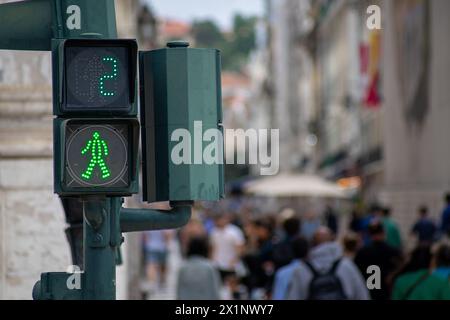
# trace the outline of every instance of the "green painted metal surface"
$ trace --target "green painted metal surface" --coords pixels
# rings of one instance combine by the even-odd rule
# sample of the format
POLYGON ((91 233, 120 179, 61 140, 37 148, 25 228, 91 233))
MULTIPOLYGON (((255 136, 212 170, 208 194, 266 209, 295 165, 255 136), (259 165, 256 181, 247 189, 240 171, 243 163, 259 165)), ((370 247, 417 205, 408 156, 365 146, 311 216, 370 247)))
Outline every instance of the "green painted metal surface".
POLYGON ((220 54, 218 50, 212 49, 196 49, 188 48, 186 43, 169 43, 167 48, 149 51, 140 53, 141 124, 142 128, 143 174, 143 192, 144 200, 150 202, 171 200, 172 201, 203 200, 215 201, 223 197, 223 139, 220 143, 222 163, 207 164, 203 157, 203 151, 210 142, 203 141, 203 133, 209 129, 222 130, 222 116, 220 70, 220 54), (182 163, 173 163, 172 152, 180 140, 172 141, 172 135, 176 129, 186 129, 190 134, 191 139, 190 150, 190 161, 182 163), (201 123, 203 130, 196 130, 195 122, 201 123))
MULTIPOLYGON (((39 281, 34 285, 33 289, 32 296, 34 300, 82 300, 83 296, 83 292, 82 289, 78 289, 68 290, 67 283, 72 274, 63 272, 50 272, 46 273, 42 273, 39 281)), ((81 279, 80 280, 81 288, 83 288, 84 282, 84 274, 80 274, 81 279)))
POLYGON ((116 18, 115 11, 114 0, 60 0, 56 0, 57 20, 58 38, 70 39, 71 38, 81 38, 86 34, 98 34, 101 38, 108 39, 113 39, 117 38, 116 18), (76 8, 72 8, 72 12, 70 9, 74 5, 79 7, 81 13, 80 28, 68 28, 68 24, 70 24, 69 17, 75 13, 76 8))
POLYGON ((121 203, 120 198, 113 198, 105 201, 88 201, 84 202, 84 213, 85 217, 84 222, 84 276, 83 299, 90 300, 114 300, 116 296, 116 282, 115 278, 116 256, 116 250, 119 244, 117 240, 119 225, 119 219, 121 203))
POLYGON ((54 36, 55 8, 53 0, 34 0, 20 2, 8 3, 0 5, 0 49, 23 50, 45 50, 47 51, 51 49, 51 40, 54 36))
POLYGON ((69 278, 75 275, 70 273, 57 272, 43 273, 40 280, 35 285, 33 289, 33 299, 38 300, 114 300, 116 296, 116 283, 115 268, 118 256, 117 251, 121 243, 120 228, 120 224, 121 198, 115 197, 116 198, 94 199, 83 201, 84 223, 83 252, 84 258, 83 272, 78 274, 80 278, 80 287, 71 287, 67 285, 74 282, 69 278))
POLYGON ((105 38, 117 38, 115 14, 114 0, 34 0, 26 0, 28 1, 13 2, 0 5, 0 49, 21 50, 36 50, 49 51, 52 49, 51 44, 51 39, 78 38, 88 35, 95 35, 105 38))
POLYGON ((167 211, 146 209, 134 209, 122 208, 120 216, 120 227, 122 232, 130 232, 150 230, 174 229, 183 227, 189 220, 191 216, 191 210, 192 202, 179 202, 177 203, 171 203, 172 209, 167 211))

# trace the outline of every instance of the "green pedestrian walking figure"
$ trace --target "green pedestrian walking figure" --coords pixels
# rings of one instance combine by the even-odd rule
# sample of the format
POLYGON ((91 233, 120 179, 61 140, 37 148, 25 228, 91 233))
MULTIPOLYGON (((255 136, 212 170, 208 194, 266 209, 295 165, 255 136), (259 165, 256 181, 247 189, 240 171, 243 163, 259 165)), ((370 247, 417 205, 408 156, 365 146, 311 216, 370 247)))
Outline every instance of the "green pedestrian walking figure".
POLYGON ((82 149, 81 154, 83 155, 90 151, 91 157, 87 168, 81 176, 87 180, 90 179, 94 170, 96 166, 99 166, 103 179, 107 178, 111 175, 109 170, 105 162, 104 157, 109 155, 109 153, 107 144, 104 139, 100 139, 100 134, 95 130, 91 138, 87 143, 84 149, 82 149))

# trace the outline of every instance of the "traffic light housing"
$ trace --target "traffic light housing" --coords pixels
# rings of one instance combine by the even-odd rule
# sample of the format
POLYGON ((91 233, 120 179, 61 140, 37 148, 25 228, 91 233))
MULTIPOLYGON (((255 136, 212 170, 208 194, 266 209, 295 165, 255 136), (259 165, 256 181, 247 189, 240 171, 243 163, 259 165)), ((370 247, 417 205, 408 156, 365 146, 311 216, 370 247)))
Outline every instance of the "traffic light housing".
POLYGON ((187 42, 169 42, 167 48, 140 52, 139 57, 140 79, 140 110, 142 133, 142 143, 143 197, 146 202, 169 201, 193 201, 197 200, 216 201, 223 197, 223 140, 220 65, 220 52, 215 49, 206 49, 188 48, 187 42), (175 163, 173 157, 173 152, 179 142, 172 136, 179 129, 190 136, 188 149, 183 152, 188 153, 191 161, 187 163, 175 163), (217 134, 213 142, 217 143, 216 154, 218 162, 209 164, 203 161, 203 150, 211 143, 203 140, 203 133, 210 129, 217 134), (200 124, 204 132, 197 132, 200 124))
POLYGON ((53 67, 54 113, 57 117, 54 121, 54 183, 55 193, 65 196, 78 195, 94 195, 127 196, 138 192, 138 159, 139 123, 136 117, 137 113, 137 45, 135 40, 66 39, 68 40, 53 40, 53 67))

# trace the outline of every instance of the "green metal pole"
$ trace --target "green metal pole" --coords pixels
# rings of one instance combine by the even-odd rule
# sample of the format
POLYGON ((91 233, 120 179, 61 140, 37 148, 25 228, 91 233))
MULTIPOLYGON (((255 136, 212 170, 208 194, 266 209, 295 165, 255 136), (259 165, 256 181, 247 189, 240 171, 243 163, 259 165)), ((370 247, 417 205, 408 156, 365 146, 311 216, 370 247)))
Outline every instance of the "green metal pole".
POLYGON ((87 200, 83 202, 84 218, 84 272, 85 276, 84 280, 83 299, 90 300, 114 300, 116 296, 116 282, 115 278, 116 256, 116 251, 119 244, 118 238, 119 234, 117 231, 120 212, 121 202, 121 198, 115 198, 87 200))

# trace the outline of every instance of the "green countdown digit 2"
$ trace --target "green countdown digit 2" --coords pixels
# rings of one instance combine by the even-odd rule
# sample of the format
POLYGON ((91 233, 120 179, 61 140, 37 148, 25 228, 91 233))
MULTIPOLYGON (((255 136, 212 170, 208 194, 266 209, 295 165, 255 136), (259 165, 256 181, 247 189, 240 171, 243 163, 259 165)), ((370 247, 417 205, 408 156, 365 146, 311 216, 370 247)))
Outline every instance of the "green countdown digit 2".
POLYGON ((112 80, 116 78, 117 78, 118 72, 117 65, 117 61, 115 58, 109 57, 103 57, 102 61, 105 63, 108 62, 112 64, 112 73, 107 73, 102 75, 99 80, 99 86, 100 94, 103 96, 114 96, 116 92, 112 91, 107 91, 105 88, 105 80, 112 80))

